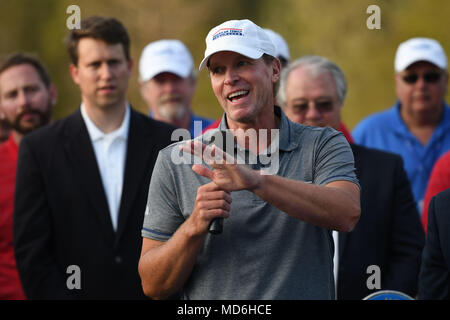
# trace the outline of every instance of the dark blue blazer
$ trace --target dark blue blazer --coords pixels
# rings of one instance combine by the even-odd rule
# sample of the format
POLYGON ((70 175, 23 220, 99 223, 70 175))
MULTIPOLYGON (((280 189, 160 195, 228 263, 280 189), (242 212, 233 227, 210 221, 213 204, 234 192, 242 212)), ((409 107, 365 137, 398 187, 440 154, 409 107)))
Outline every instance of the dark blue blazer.
POLYGON ((373 273, 367 273, 368 266, 376 265, 380 268, 381 276, 381 290, 397 290, 414 297, 417 293, 418 276, 421 258, 421 254, 425 239, 423 230, 406 173, 403 167, 402 157, 393 154, 352 144, 352 150, 354 155, 356 172, 361 188, 361 214, 360 219, 352 232, 348 233, 339 232, 339 261, 337 291, 337 299, 362 299, 375 291, 367 288, 367 280, 373 273))
POLYGON ((16 183, 14 222, 14 244, 18 271, 27 297, 33 299, 144 299, 138 272, 138 262, 142 244, 141 231, 150 178, 159 150, 170 144, 173 127, 149 118, 131 109, 122 196, 120 205, 117 232, 113 228, 105 193, 90 137, 79 110, 70 116, 25 136, 20 145, 16 183), (67 268, 72 265, 78 266, 81 272, 81 289, 70 289, 66 282, 73 273, 67 273, 67 268))

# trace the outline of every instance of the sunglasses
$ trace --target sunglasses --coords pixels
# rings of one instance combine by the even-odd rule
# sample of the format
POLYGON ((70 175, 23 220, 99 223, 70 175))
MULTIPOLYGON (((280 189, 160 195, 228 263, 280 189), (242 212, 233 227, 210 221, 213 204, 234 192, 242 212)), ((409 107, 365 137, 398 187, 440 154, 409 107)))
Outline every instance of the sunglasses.
MULTIPOLYGON (((334 107, 333 101, 328 99, 326 100, 313 101, 315 109, 320 113, 323 113, 330 112, 334 107)), ((296 114, 300 114, 305 113, 308 111, 309 107, 309 102, 304 101, 304 102, 299 103, 295 104, 292 108, 293 113, 296 114)))
MULTIPOLYGON (((430 72, 426 73, 422 76, 423 80, 427 83, 435 83, 439 81, 441 77, 441 73, 437 72, 430 72)), ((415 74, 409 74, 402 77, 402 78, 405 83, 412 84, 416 83, 419 78, 419 75, 415 74)))

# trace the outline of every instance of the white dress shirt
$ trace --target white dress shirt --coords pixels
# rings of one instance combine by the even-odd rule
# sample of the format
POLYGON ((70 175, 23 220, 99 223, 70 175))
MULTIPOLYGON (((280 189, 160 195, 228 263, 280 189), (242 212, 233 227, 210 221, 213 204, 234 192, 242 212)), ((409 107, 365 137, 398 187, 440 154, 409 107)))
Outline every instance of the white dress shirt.
POLYGON ((124 118, 120 127, 114 131, 107 134, 103 133, 94 123, 89 117, 83 104, 81 104, 81 113, 85 123, 93 146, 103 185, 108 204, 110 214, 113 227, 115 231, 117 230, 119 210, 122 192, 124 171, 125 165, 130 116, 130 108, 128 102, 127 104, 124 118))

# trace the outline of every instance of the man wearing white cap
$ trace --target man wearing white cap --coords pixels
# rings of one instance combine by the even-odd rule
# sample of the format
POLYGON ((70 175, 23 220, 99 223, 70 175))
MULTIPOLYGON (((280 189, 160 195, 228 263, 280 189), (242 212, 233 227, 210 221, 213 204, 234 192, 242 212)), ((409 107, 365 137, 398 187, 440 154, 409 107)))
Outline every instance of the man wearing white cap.
POLYGON ((267 29, 264 29, 272 42, 274 44, 276 52, 276 56, 280 61, 282 69, 283 68, 287 65, 290 59, 290 54, 288 45, 284 38, 278 33, 270 29, 266 28, 267 29))
POLYGON ((347 231, 352 230, 360 216, 359 189, 351 150, 343 135, 329 128, 313 128, 291 122, 279 107, 275 106, 274 87, 280 76, 280 62, 275 56, 275 49, 264 30, 248 20, 230 20, 212 29, 206 37, 206 52, 199 69, 208 68, 213 90, 225 113, 218 129, 209 131, 197 139, 174 144, 160 152, 152 178, 142 232, 143 244, 139 267, 144 293, 153 298, 163 299, 177 292, 185 299, 334 299, 332 229, 347 231), (193 154, 202 157, 203 162, 175 164, 173 156, 181 150, 187 155, 193 154), (263 159, 269 149, 276 165, 272 163, 276 169, 267 174, 263 159), (221 135, 232 138, 224 153, 217 141, 221 135), (216 219, 224 219, 222 234, 211 233, 211 227, 216 225, 216 219), (236 163, 236 156, 243 153, 259 160, 236 163), (253 131, 257 140, 250 138, 253 131))
MULTIPOLYGON (((284 38, 281 35, 274 31, 266 28, 264 30, 267 34, 275 47, 275 57, 279 59, 281 64, 281 68, 286 67, 290 59, 290 54, 288 45, 284 38)), ((204 132, 208 130, 217 128, 221 122, 221 118, 219 118, 205 129, 204 132)))
POLYGON ((448 82, 447 59, 444 50, 436 40, 427 38, 413 38, 400 44, 397 50, 395 58, 395 84, 398 100, 392 108, 370 116, 359 123, 353 132, 355 142, 364 146, 396 153, 402 156, 418 209, 421 213, 424 194, 429 176, 435 162, 445 151, 450 150, 450 109, 444 100, 446 95, 448 82))
POLYGON ((139 66, 141 94, 148 106, 152 117, 157 120, 169 123, 177 127, 189 130, 192 137, 199 135, 213 120, 197 116, 192 113, 191 106, 192 99, 196 88, 196 75, 192 57, 186 46, 180 40, 169 40, 165 39, 150 43, 144 49, 142 53, 139 66), (199 127, 194 131, 196 122, 199 127))

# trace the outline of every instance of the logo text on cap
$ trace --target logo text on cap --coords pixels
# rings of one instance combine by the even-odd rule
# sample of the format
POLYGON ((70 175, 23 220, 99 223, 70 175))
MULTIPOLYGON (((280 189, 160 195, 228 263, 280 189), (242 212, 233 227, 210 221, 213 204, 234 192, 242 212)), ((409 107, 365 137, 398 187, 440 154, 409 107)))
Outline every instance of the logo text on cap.
POLYGON ((211 40, 215 40, 218 38, 225 36, 243 36, 243 32, 242 29, 228 28, 221 28, 223 29, 219 29, 213 36, 213 39, 211 40))

